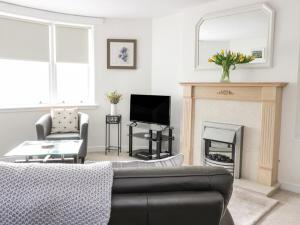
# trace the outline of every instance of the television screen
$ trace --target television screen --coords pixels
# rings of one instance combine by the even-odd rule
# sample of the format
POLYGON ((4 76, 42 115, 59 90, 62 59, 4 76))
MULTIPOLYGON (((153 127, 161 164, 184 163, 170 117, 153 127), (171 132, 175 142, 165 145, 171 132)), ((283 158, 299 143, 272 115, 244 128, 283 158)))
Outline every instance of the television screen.
POLYGON ((141 95, 133 94, 131 95, 130 104, 130 121, 137 122, 151 123, 156 124, 165 125, 169 126, 170 124, 170 103, 171 97, 169 96, 147 95, 141 95))

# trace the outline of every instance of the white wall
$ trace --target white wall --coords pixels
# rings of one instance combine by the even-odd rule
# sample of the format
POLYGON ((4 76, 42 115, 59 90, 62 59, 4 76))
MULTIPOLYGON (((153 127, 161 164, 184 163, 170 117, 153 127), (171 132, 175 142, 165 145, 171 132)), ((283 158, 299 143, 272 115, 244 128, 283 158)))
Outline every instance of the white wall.
MULTIPOLYGON (((152 23, 150 19, 105 19, 104 24, 96 26, 95 48, 96 80, 96 101, 99 105, 99 110, 93 110, 88 112, 91 117, 91 123, 89 147, 95 147, 104 146, 105 134, 105 125, 104 120, 105 114, 109 114, 110 110, 110 105, 106 99, 105 94, 110 91, 117 90, 123 94, 122 101, 117 105, 118 109, 118 113, 122 114, 123 126, 122 139, 123 141, 122 146, 127 149, 128 145, 128 138, 129 110, 130 93, 143 94, 150 94, 151 90, 151 86, 152 42, 152 23), (137 39, 137 70, 110 70, 106 69, 106 38, 122 38, 137 39)), ((138 145, 142 145, 145 143, 135 140, 134 144, 138 145)), ((116 138, 116 132, 114 136, 116 138)))
MULTIPOLYGON (((128 127, 126 126, 129 122, 129 97, 131 93, 140 93, 149 94, 151 91, 151 80, 152 22, 150 19, 105 19, 104 21, 97 19, 89 20, 81 17, 67 16, 43 12, 36 10, 8 5, 1 3, 0 10, 46 19, 55 19, 65 21, 83 23, 89 23, 91 20, 95 26, 95 78, 96 102, 99 106, 95 109, 80 110, 89 114, 90 118, 89 135, 89 147, 91 151, 97 151, 105 146, 105 115, 110 112, 110 105, 106 99, 105 94, 110 91, 116 90, 123 94, 123 99, 118 105, 118 113, 122 114, 123 124, 122 146, 127 149, 128 143, 127 131, 128 127), (124 38, 137 39, 137 70, 110 70, 106 69, 106 38, 124 38)), ((22 112, 0 112, 0 155, 2 155, 21 142, 25 140, 35 140, 36 136, 34 124, 41 115, 48 111, 24 111, 22 112)), ((144 145, 144 143, 136 141, 135 145, 144 145)), ((111 136, 115 137, 116 133, 111 136)))
MULTIPOLYGON (((280 151, 279 179, 283 188, 300 192, 300 140, 296 138, 295 132, 296 128, 295 126, 297 112, 296 108, 297 100, 299 56, 300 26, 299 9, 300 11, 300 2, 296 0, 271 0, 268 4, 275 9, 276 13, 275 38, 274 49, 274 65, 272 68, 258 69, 238 69, 232 72, 231 77, 232 81, 240 81, 244 82, 249 81, 285 81, 290 83, 285 89, 283 96, 282 129, 280 151)), ((168 90, 176 102, 180 102, 181 92, 181 88, 177 85, 181 81, 218 81, 220 77, 220 71, 194 71, 195 41, 195 26, 201 17, 206 14, 213 12, 260 2, 265 2, 260 0, 249 0, 245 1, 229 0, 224 5, 224 1, 218 1, 185 10, 182 14, 177 14, 162 18, 154 19, 153 24, 153 63, 152 90, 168 90)), ((179 109, 173 112, 173 118, 180 118, 179 109)), ((179 131, 176 136, 179 137, 179 131)))
POLYGON ((176 136, 174 143, 174 148, 175 152, 178 152, 179 146, 179 136, 181 121, 181 95, 180 88, 178 81, 180 77, 181 71, 182 44, 181 35, 181 14, 176 14, 176 15, 169 17, 162 18, 158 20, 153 20, 153 34, 152 36, 153 40, 152 61, 153 64, 152 69, 152 93, 154 94, 171 95, 171 124, 174 128, 174 132, 176 136))

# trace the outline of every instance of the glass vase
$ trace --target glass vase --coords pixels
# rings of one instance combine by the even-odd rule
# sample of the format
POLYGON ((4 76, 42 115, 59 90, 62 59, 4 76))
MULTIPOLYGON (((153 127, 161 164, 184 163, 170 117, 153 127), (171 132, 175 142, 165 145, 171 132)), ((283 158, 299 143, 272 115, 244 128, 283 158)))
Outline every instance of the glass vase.
POLYGON ((226 83, 230 82, 230 68, 226 67, 222 67, 222 74, 220 82, 224 82, 224 83, 228 82, 226 83))

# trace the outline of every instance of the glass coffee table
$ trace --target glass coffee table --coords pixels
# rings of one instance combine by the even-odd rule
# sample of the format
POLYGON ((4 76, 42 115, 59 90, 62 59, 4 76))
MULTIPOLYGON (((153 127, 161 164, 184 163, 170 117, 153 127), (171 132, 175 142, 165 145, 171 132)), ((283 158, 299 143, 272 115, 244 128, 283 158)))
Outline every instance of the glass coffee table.
POLYGON ((44 163, 53 162, 66 162, 73 161, 73 163, 78 163, 78 156, 83 140, 56 140, 54 141, 26 141, 21 144, 4 155, 6 157, 23 157, 26 159, 14 160, 19 163, 26 162, 40 162, 44 163))

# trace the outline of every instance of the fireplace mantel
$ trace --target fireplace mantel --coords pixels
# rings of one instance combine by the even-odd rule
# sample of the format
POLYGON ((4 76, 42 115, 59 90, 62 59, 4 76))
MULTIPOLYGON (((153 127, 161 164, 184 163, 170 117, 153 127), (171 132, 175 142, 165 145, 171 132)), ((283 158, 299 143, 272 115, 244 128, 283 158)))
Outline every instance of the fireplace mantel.
POLYGON ((195 99, 202 99, 223 100, 238 101, 253 101, 262 103, 261 112, 262 119, 260 128, 261 132, 259 155, 258 182, 270 186, 277 184, 278 170, 279 147, 281 116, 282 94, 282 90, 288 84, 283 82, 262 82, 228 83, 218 83, 186 82, 184 83, 180 83, 183 87, 183 114, 181 138, 181 150, 185 156, 185 164, 193 165, 193 155, 195 106, 195 99))
POLYGON ((185 86, 200 86, 205 87, 203 86, 210 87, 275 87, 283 87, 287 85, 287 83, 285 82, 227 82, 229 83, 223 82, 225 83, 219 82, 181 82, 180 85, 185 86))

